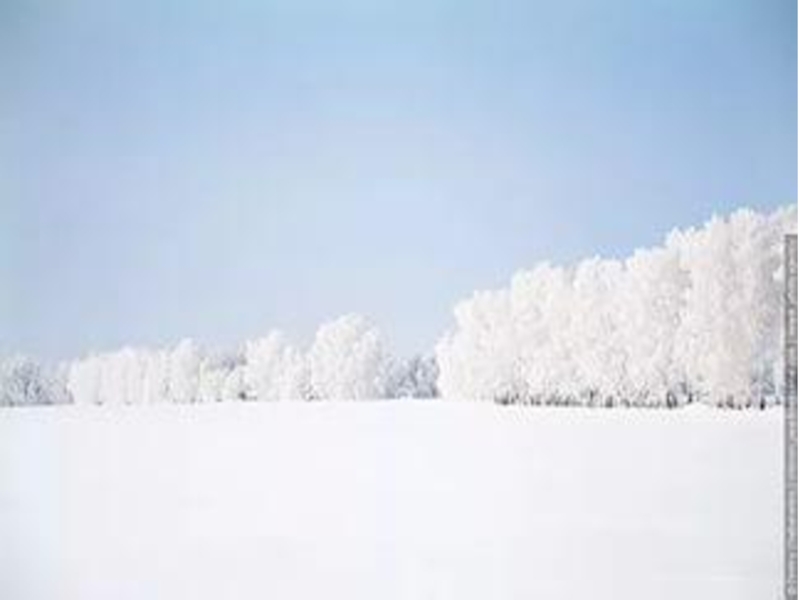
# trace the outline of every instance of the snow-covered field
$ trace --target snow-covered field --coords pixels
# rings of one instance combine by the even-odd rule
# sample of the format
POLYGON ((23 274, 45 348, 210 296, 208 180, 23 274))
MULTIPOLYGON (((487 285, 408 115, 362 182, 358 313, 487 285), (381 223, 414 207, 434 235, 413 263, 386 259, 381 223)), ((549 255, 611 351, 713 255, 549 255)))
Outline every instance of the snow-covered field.
POLYGON ((779 410, 728 412, 699 407, 676 411, 549 409, 470 403, 391 401, 367 403, 248 403, 187 406, 9 408, 0 412, 0 599, 93 599, 344 598, 349 600, 409 598, 502 599, 779 599, 782 574, 782 416, 779 410))

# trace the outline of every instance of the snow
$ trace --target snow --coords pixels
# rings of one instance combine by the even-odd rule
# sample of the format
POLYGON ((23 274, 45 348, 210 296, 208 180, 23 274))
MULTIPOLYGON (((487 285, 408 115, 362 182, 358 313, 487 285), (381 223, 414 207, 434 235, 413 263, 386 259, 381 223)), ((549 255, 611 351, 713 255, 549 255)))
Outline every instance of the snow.
POLYGON ((475 402, 388 401, 367 403, 229 403, 204 405, 68 406, 8 409, 0 413, 0 598, 27 599, 332 598, 363 599, 428 598, 759 599, 780 597, 782 569, 782 412, 722 411, 697 406, 673 411, 511 407, 475 402))

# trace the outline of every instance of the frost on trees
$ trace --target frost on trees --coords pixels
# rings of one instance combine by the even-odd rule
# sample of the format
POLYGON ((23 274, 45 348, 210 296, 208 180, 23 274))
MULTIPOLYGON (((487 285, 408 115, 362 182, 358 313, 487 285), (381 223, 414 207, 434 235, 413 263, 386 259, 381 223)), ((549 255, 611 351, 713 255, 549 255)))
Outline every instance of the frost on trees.
POLYGON ((743 209, 726 218, 714 217, 701 228, 670 232, 662 246, 638 250, 625 260, 589 259, 567 268, 544 263, 514 275, 507 289, 479 292, 455 306, 455 329, 441 338, 432 357, 394 360, 385 348, 380 332, 360 315, 347 315, 321 326, 306 352, 289 345, 279 332, 246 343, 242 351, 210 354, 189 339, 167 349, 151 350, 128 348, 79 359, 55 375, 22 358, 0 364, 0 403, 46 403, 55 398, 72 398, 75 403, 102 404, 215 402, 240 400, 353 399, 438 396, 448 399, 471 399, 542 404, 578 404, 596 406, 673 406, 696 401, 731 407, 764 406, 780 401, 782 390, 782 235, 795 229, 796 207, 790 206, 766 215, 743 209))
POLYGON ((379 331, 360 315, 347 315, 321 326, 308 353, 308 362, 311 392, 314 398, 343 400, 347 399, 358 400, 385 397, 388 360, 379 331))
POLYGON ((221 389, 221 401, 226 402, 246 399, 246 395, 244 379, 244 365, 238 362, 225 374, 221 389))
POLYGON ((518 388, 523 391, 520 400, 535 403, 568 403, 579 388, 577 366, 572 359, 569 345, 573 314, 572 306, 573 302, 572 271, 543 263, 532 270, 517 273, 512 279, 510 291, 511 308, 517 346, 516 353, 518 388))
POLYGON ((687 386, 691 393, 711 403, 738 406, 757 404, 762 405, 774 400, 777 391, 773 365, 780 360, 782 279, 781 274, 783 233, 789 230, 795 218, 794 210, 782 210, 767 216, 741 209, 726 220, 714 218, 701 230, 675 234, 680 243, 682 264, 690 279, 683 316, 678 327, 676 360, 684 375, 687 386))
POLYGON ((201 356, 199 348, 189 340, 184 340, 171 350, 151 350, 127 347, 117 351, 95 354, 72 362, 68 368, 67 387, 75 403, 112 405, 169 402, 193 402, 199 399, 198 391, 201 356))
POLYGON ((142 402, 146 404, 165 402, 170 399, 168 381, 169 355, 168 351, 162 350, 154 350, 156 351, 146 352, 143 359, 144 364, 144 368, 142 388, 142 402))
POLYGON ((264 338, 247 342, 245 348, 245 358, 244 381, 247 396, 261 401, 293 400, 308 399, 310 395, 310 376, 305 357, 286 342, 280 332, 273 332, 264 338))
POLYGON ((678 249, 669 242, 666 247, 647 250, 638 250, 625 261, 625 275, 620 290, 620 343, 626 348, 628 359, 626 372, 628 387, 628 394, 621 399, 621 403, 636 406, 676 405, 687 400, 682 384, 684 380, 674 360, 677 328, 684 307, 684 297, 688 284, 688 274, 681 269, 678 249))
POLYGON ((169 355, 168 368, 168 382, 170 397, 175 403, 186 403, 198 401, 200 366, 202 358, 198 347, 191 339, 185 339, 180 342, 169 355))
POLYGON ((574 275, 568 344, 575 375, 572 393, 583 403, 590 405, 613 405, 618 398, 629 396, 626 375, 627 362, 628 358, 625 345, 620 341, 621 321, 625 318, 621 310, 619 295, 624 274, 622 263, 610 260, 590 259, 580 263, 574 275))
POLYGON ((52 372, 30 358, 19 356, 15 356, 0 360, 0 406, 48 405, 68 403, 70 399, 60 372, 56 371, 52 372))
POLYGON ((443 398, 482 399, 493 399, 502 400, 515 398, 519 392, 515 375, 517 353, 510 309, 510 298, 506 289, 495 292, 478 292, 470 300, 459 303, 454 310, 458 327, 456 331, 439 342, 436 352, 439 374, 438 386, 443 398))
POLYGON ((702 229, 671 232, 662 247, 638 251, 624 261, 588 259, 567 270, 544 264, 515 275, 508 289, 479 293, 455 306, 456 329, 440 341, 435 352, 440 371, 438 384, 443 397, 541 403, 576 403, 590 405, 674 406, 693 400, 728 406, 763 406, 779 398, 781 319, 781 267, 783 234, 794 229, 796 207, 787 207, 767 216, 743 209, 726 219, 714 217, 702 229))
POLYGON ((389 370, 386 387, 386 395, 390 398, 433 398, 438 396, 437 386, 438 368, 434 356, 427 356, 415 355, 409 359, 392 361, 389 370))
POLYGON ((215 353, 205 353, 200 363, 198 373, 198 400, 205 403, 231 401, 244 399, 244 385, 242 373, 245 360, 244 355, 238 352, 217 352, 215 353))
POLYGON ((145 391, 145 377, 147 365, 146 356, 143 351, 131 348, 124 348, 115 352, 92 355, 84 359, 73 362, 69 369, 67 383, 69 391, 75 403, 82 404, 121 404, 140 403, 145 391))
MULTIPOLYGON (((90 355, 69 364, 64 378, 70 394, 79 404, 183 403, 252 400, 266 401, 285 400, 383 398, 389 391, 389 359, 378 331, 361 316, 349 315, 320 327, 313 344, 306 353, 289 345, 280 333, 274 332, 263 338, 246 342, 242 352, 208 352, 187 338, 172 348, 155 350, 126 348, 116 351, 90 355)), ((414 372, 407 375, 423 389, 434 387, 435 375, 428 363, 414 362, 414 372)))

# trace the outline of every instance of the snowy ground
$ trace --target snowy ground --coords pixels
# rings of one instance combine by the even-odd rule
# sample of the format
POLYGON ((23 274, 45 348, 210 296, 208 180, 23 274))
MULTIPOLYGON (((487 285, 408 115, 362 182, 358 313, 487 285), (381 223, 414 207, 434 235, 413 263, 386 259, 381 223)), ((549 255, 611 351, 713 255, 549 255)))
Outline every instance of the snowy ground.
POLYGON ((349 600, 409 598, 502 599, 764 599, 781 597, 782 551, 782 413, 727 412, 698 408, 679 411, 649 411, 507 408, 487 404, 399 401, 366 403, 236 404, 206 406, 67 407, 0 410, 0 598, 10 599, 68 599, 345 598, 349 600))

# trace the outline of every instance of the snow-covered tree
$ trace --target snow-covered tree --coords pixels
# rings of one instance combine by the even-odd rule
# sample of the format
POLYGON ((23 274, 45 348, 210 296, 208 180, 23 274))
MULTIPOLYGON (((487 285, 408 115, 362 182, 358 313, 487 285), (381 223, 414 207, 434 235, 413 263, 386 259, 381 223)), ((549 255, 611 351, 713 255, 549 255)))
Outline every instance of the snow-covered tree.
MULTIPOLYGON (((780 254, 780 266, 773 272, 770 285, 772 294, 780 297, 777 308, 778 314, 773 316, 765 327, 765 347, 762 354, 763 358, 763 371, 765 383, 763 387, 765 399, 780 403, 785 394, 784 383, 784 361, 783 346, 784 326, 783 317, 785 285, 785 271, 783 261, 783 248, 777 250, 773 244, 772 254, 780 254)), ((772 239, 781 238, 787 233, 797 233, 797 206, 793 205, 782 208, 770 216, 767 227, 770 232, 766 235, 772 239)))
POLYGON ((505 401, 674 406, 693 399, 731 406, 761 405, 778 395, 781 325, 781 266, 783 234, 794 229, 797 209, 789 207, 766 216, 742 209, 726 219, 714 217, 703 228, 671 232, 662 247, 638 251, 624 261, 592 259, 581 262, 573 269, 562 269, 543 264, 514 276, 509 289, 478 293, 455 307, 456 328, 438 342, 436 356, 440 372, 438 385, 443 397, 505 401))
POLYGON ((517 362, 519 354, 517 346, 513 319, 510 309, 510 297, 507 290, 476 292, 471 299, 457 305, 454 312, 458 327, 455 333, 442 339, 436 347, 436 358, 440 371, 438 386, 443 398, 472 399, 484 399, 506 401, 517 399, 520 393, 517 362))
POLYGON ((244 364, 236 364, 225 376, 221 389, 221 397, 222 401, 227 402, 242 400, 246 399, 246 390, 244 373, 245 369, 244 364))
POLYGON ((570 334, 573 316, 573 271, 543 263, 529 271, 520 271, 512 278, 510 291, 512 316, 516 333, 518 356, 518 374, 525 392, 523 401, 536 403, 558 403, 574 401, 580 391, 578 380, 578 368, 570 351, 570 334))
POLYGON ((742 309, 750 314, 747 336, 751 367, 751 390, 752 402, 762 406, 777 401, 781 393, 783 377, 783 295, 784 291, 783 268, 783 238, 785 233, 794 232, 797 220, 796 207, 790 207, 765 216, 744 211, 734 214, 731 219, 737 238, 742 240, 736 258, 740 268, 740 281, 743 305, 742 309))
POLYGON ((343 400, 348 399, 357 400, 385 397, 388 371, 388 360, 379 331, 362 316, 351 314, 339 318, 320 327, 308 354, 308 364, 310 376, 310 387, 314 398, 343 400))
POLYGON ((0 406, 46 405, 68 403, 70 398, 62 380, 56 372, 50 372, 37 362, 24 356, 14 356, 0 361, 0 406))
POLYGON ((623 265, 617 261, 593 259, 580 262, 574 275, 569 336, 571 360, 576 368, 576 383, 579 389, 579 396, 589 405, 612 405, 617 398, 628 396, 630 391, 627 382, 627 366, 628 358, 625 346, 621 342, 620 322, 623 316, 620 305, 620 293, 624 276, 623 265))
POLYGON ((74 362, 70 365, 67 378, 69 390, 77 404, 127 404, 140 403, 145 392, 145 378, 148 365, 146 351, 130 348, 124 348, 119 351, 93 355, 74 362))
POLYGON ((142 389, 142 402, 146 404, 165 402, 170 401, 169 376, 169 353, 165 350, 157 350, 146 352, 144 356, 144 367, 142 389))
POLYGON ((101 404, 100 389, 100 382, 102 366, 102 361, 100 357, 96 355, 91 355, 85 358, 77 360, 71 363, 68 374, 67 383, 68 390, 75 404, 101 404))
POLYGON ((390 373, 387 384, 387 396, 391 398, 435 398, 438 394, 436 383, 438 376, 438 367, 433 356, 424 356, 416 355, 406 360, 394 361, 390 369, 390 373))
MULTIPOLYGON (((65 370, 66 386, 78 404, 116 404, 173 402, 177 403, 258 400, 357 399, 386 397, 390 360, 377 329, 360 316, 349 315, 321 327, 310 350, 304 353, 288 345, 281 334, 275 332, 263 338, 247 342, 242 352, 207 352, 187 338, 166 351, 125 348, 117 351, 91 355, 70 363, 65 370)), ((420 365, 419 377, 424 373, 420 365)))
POLYGON ((649 250, 637 250, 625 263, 626 276, 620 290, 620 327, 621 343, 628 353, 627 377, 630 388, 629 396, 621 401, 634 405, 675 405, 686 400, 685 391, 682 385, 683 379, 675 360, 675 346, 677 329, 680 322, 685 296, 689 283, 687 273, 681 268, 679 250, 669 242, 666 247, 649 250))
POLYGON ((244 363, 244 356, 238 353, 224 352, 216 352, 214 353, 205 353, 200 364, 198 374, 198 400, 205 403, 214 402, 219 402, 229 399, 239 399, 239 394, 238 390, 232 394, 225 388, 228 380, 234 370, 241 368, 244 363))
POLYGON ((690 280, 684 310, 678 332, 678 355, 690 387, 698 396, 711 403, 738 406, 760 403, 773 384, 770 365, 779 359, 780 347, 782 283, 778 277, 782 259, 783 235, 786 224, 784 211, 768 216, 741 209, 726 219, 715 217, 701 230, 691 230, 680 235, 681 260, 690 280))
POLYGON ((169 356, 168 367, 168 380, 169 396, 172 401, 178 403, 198 402, 199 377, 202 358, 199 347, 190 339, 184 339, 173 349, 169 356))
POLYGON ((262 401, 270 401, 296 399, 307 399, 310 395, 310 375, 305 357, 298 351, 287 344, 282 334, 278 332, 273 332, 264 338, 247 342, 245 348, 245 367, 244 374, 245 386, 249 396, 262 401))

